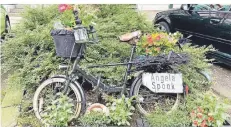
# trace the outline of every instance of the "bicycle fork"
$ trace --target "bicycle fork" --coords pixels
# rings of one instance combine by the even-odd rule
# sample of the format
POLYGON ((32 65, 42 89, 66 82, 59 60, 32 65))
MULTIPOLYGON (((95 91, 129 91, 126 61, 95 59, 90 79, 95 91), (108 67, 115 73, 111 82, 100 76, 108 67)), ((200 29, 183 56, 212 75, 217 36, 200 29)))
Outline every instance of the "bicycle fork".
MULTIPOLYGON (((70 84, 72 79, 73 79, 72 75, 73 73, 76 69, 79 63, 82 56, 82 54, 84 46, 82 43, 80 46, 80 50, 77 56, 77 57, 74 62, 72 70, 71 69, 70 74, 66 73, 67 81, 66 80, 64 89, 63 94, 67 94, 68 89, 69 85, 70 84)), ((69 67, 67 70, 68 72, 69 67)))

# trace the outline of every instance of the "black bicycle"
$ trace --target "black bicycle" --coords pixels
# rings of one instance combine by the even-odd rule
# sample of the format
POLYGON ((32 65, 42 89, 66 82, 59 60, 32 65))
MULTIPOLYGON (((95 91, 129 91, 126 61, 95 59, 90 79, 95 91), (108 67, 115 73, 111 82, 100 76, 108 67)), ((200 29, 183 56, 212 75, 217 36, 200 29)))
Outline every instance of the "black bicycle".
MULTIPOLYGON (((70 66, 60 66, 61 69, 66 69, 67 71, 66 75, 57 75, 50 78, 44 81, 37 89, 34 96, 33 103, 33 108, 37 118, 42 121, 42 113, 46 112, 46 107, 49 106, 52 101, 56 97, 58 92, 63 92, 69 97, 73 99, 73 101, 75 112, 75 116, 79 116, 85 110, 86 104, 86 100, 85 93, 81 85, 82 83, 78 82, 79 77, 80 78, 91 83, 94 87, 93 91, 99 90, 104 93, 119 93, 122 95, 128 93, 127 97, 136 96, 135 104, 137 108, 140 113, 146 115, 155 110, 156 106, 163 107, 167 112, 172 110, 176 108, 179 102, 180 93, 181 94, 185 93, 185 89, 184 84, 182 80, 182 74, 172 67, 175 65, 184 64, 188 62, 189 58, 188 58, 187 54, 177 54, 171 51, 168 55, 148 56, 142 56, 134 58, 135 53, 136 49, 136 45, 138 41, 141 36, 141 31, 137 31, 121 36, 120 39, 121 42, 125 42, 131 45, 131 51, 128 63, 120 63, 100 65, 89 66, 89 68, 103 67, 114 66, 126 66, 126 71, 124 72, 123 81, 121 86, 117 86, 109 84, 105 84, 102 78, 93 75, 88 73, 83 69, 81 68, 79 64, 84 55, 86 47, 86 43, 95 43, 99 41, 96 37, 91 40, 85 41, 76 41, 78 45, 77 55, 75 59, 72 67, 69 72, 70 66), (130 87, 128 87, 128 76, 133 73, 138 73, 138 75, 135 79, 130 87)), ((74 11, 76 19, 76 27, 74 28, 76 40, 83 36, 82 32, 92 33, 92 25, 88 31, 85 27, 81 27, 81 21, 78 17, 78 12, 74 11)))

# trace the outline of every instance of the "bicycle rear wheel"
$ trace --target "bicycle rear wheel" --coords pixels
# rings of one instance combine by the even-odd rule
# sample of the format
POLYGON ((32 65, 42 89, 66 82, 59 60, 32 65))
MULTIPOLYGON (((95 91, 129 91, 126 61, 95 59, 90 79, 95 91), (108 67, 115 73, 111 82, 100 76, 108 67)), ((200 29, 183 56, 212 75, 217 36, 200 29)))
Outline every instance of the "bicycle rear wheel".
MULTIPOLYGON (((66 79, 64 78, 51 78, 49 79, 44 81, 37 89, 34 95, 33 102, 33 107, 36 117, 43 123, 45 123, 41 114, 45 112, 46 107, 48 107, 56 97, 56 93, 61 92, 64 88, 66 79)), ((81 111, 84 107, 82 105, 84 99, 82 94, 81 92, 76 85, 72 82, 71 82, 68 88, 68 91, 66 95, 73 100, 73 101, 69 103, 73 103, 74 107, 73 108, 74 111, 73 116, 79 117, 78 116, 80 115, 81 111)), ((79 85, 78 83, 77 85, 79 85)))
POLYGON ((136 107, 141 114, 144 115, 148 115, 156 110, 157 107, 167 112, 168 113, 177 108, 178 104, 180 100, 179 98, 180 96, 179 94, 171 93, 155 93, 150 90, 145 86, 142 83, 142 79, 140 75, 137 80, 133 83, 134 86, 132 90, 131 96, 136 96, 136 107))

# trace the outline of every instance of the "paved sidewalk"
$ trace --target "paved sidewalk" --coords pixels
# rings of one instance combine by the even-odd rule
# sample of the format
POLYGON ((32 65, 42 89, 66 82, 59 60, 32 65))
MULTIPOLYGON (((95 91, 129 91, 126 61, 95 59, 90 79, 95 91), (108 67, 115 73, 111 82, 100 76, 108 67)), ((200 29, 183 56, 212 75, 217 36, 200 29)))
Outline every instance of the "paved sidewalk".
POLYGON ((20 88, 16 88, 18 89, 11 89, 6 91, 6 94, 3 99, 1 107, 2 109, 2 122, 1 127, 12 127, 16 125, 17 123, 17 118, 19 114, 19 105, 21 101, 22 97, 23 90, 20 88))
POLYGON ((212 87, 213 90, 218 94, 231 100, 231 68, 215 65, 213 66, 212 67, 212 71, 213 75, 212 73, 213 83, 214 83, 212 87))
POLYGON ((2 120, 1 127, 14 127, 17 123, 17 118, 19 114, 19 105, 22 99, 23 90, 21 86, 17 86, 10 88, 7 86, 5 81, 4 80, 9 76, 3 75, 1 75, 2 80, 1 83, 1 91, 3 88, 6 93, 4 97, 3 95, 1 99, 2 100, 1 105, 2 120))

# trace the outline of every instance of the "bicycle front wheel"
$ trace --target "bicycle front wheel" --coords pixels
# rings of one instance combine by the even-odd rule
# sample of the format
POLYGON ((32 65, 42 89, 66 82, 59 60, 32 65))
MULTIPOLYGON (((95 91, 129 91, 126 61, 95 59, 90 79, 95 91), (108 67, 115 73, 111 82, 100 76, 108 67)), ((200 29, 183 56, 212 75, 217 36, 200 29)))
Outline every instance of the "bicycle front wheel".
MULTIPOLYGON (((55 99, 56 93, 61 92, 64 88, 66 79, 64 78, 51 78, 49 79, 44 81, 37 89, 34 95, 33 102, 33 109, 37 118, 43 123, 45 123, 43 119, 42 114, 43 113, 47 110, 45 110, 50 104, 51 106, 52 101, 55 99)), ((84 98, 83 100, 83 95, 81 95, 81 92, 72 81, 69 85, 67 94, 66 95, 73 100, 73 101, 69 103, 73 103, 74 107, 73 111, 74 110, 73 116, 78 117, 83 107, 82 105, 84 98)), ((77 85, 79 85, 78 83, 77 85)))
POLYGON ((172 111, 177 108, 178 104, 180 99, 179 100, 180 95, 175 93, 155 93, 150 90, 145 86, 143 85, 141 76, 140 75, 136 81, 135 81, 133 85, 134 85, 132 93, 132 96, 136 96, 136 107, 141 114, 144 115, 148 115, 156 110, 157 107, 162 110, 168 113, 172 111))

